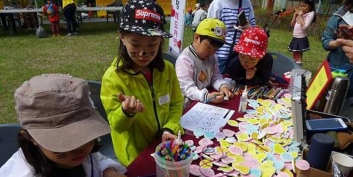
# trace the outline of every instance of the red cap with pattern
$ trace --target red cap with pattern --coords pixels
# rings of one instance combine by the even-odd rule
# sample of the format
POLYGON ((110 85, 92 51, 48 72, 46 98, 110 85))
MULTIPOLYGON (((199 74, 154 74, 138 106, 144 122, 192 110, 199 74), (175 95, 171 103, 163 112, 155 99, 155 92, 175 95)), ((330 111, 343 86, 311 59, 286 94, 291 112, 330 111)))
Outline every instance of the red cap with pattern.
POLYGON ((266 53, 268 42, 268 38, 266 33, 262 28, 258 27, 252 27, 243 31, 242 36, 241 34, 240 40, 233 50, 239 53, 246 55, 248 55, 255 58, 263 58, 266 53))

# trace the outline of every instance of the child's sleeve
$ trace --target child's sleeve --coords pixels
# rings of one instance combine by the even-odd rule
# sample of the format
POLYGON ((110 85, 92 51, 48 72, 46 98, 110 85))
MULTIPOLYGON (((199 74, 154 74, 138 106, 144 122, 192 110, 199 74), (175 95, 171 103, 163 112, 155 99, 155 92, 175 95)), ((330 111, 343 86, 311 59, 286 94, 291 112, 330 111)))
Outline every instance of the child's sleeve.
POLYGON ((200 89, 197 86, 193 77, 194 77, 194 72, 193 63, 189 57, 184 55, 180 55, 177 60, 176 65, 175 64, 177 77, 179 81, 180 87, 184 95, 192 100, 195 100, 204 101, 205 95, 209 94, 208 93, 208 91, 206 88, 200 89))
POLYGON ((208 9, 207 16, 207 18, 215 18, 220 19, 220 13, 222 9, 222 8, 219 3, 218 3, 215 1, 213 1, 210 5, 208 9))
POLYGON ((314 18, 314 12, 309 12, 309 14, 305 17, 304 26, 302 27, 303 31, 304 29, 305 31, 312 22, 314 18))
POLYGON ((167 122, 163 125, 163 130, 168 130, 168 129, 174 132, 170 132, 176 134, 177 134, 179 130, 184 135, 184 131, 180 124, 180 119, 182 115, 183 108, 184 98, 180 89, 179 82, 175 71, 174 66, 169 66, 169 70, 170 82, 171 83, 170 88, 170 102, 169 109, 168 118, 167 122))
POLYGON ((133 117, 128 117, 122 110, 122 104, 118 99, 118 94, 120 93, 124 93, 122 87, 125 83, 119 78, 117 73, 115 72, 115 68, 112 66, 110 66, 104 75, 102 79, 101 90, 101 100, 106 112, 110 126, 111 128, 120 133, 125 131, 130 130, 134 120, 133 117))
POLYGON ((330 42, 336 39, 334 31, 337 29, 338 29, 338 20, 340 17, 333 15, 328 21, 326 27, 324 31, 321 39, 323 48, 327 51, 329 51, 334 50, 330 48, 329 45, 330 42))

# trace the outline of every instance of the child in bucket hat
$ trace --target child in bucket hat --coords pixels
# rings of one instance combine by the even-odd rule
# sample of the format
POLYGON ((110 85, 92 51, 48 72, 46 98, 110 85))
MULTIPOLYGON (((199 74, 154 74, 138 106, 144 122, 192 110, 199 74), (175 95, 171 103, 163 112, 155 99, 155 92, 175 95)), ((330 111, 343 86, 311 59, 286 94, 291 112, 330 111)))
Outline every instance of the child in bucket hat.
POLYGON ((230 60, 226 67, 228 73, 233 80, 240 84, 260 85, 264 85, 268 84, 270 79, 272 68, 273 63, 273 59, 271 55, 266 53, 268 42, 268 38, 266 32, 262 28, 258 27, 252 27, 243 31, 243 32, 238 43, 234 48, 235 52, 239 53, 236 57, 230 60))
POLYGON ((168 38, 173 36, 164 30, 165 17, 162 8, 154 2, 149 0, 130 0, 125 6, 122 11, 121 24, 119 31, 120 41, 119 51, 118 55, 106 71, 102 79, 101 95, 101 99, 107 114, 112 132, 111 132, 115 153, 122 164, 126 166, 130 164, 144 149, 158 137, 164 141, 176 138, 175 133, 184 132, 179 122, 182 112, 183 97, 179 87, 179 83, 175 74, 174 66, 169 62, 163 59, 162 54, 164 37, 168 38))
POLYGON ((227 43, 225 41, 226 27, 222 21, 214 18, 210 18, 202 21, 197 28, 191 45, 185 48, 179 56, 176 62, 176 70, 181 89, 185 97, 185 106, 193 100, 197 100, 203 102, 208 102, 207 100, 214 103, 219 103, 223 101, 225 97, 230 99, 234 96, 230 90, 230 84, 224 79, 219 70, 217 58, 214 54, 220 47, 227 43), (209 93, 208 88, 211 87, 218 91, 209 93), (215 97, 213 100, 209 99, 215 97))
POLYGON ((44 74, 46 75, 36 76, 25 82, 15 91, 16 111, 21 125, 23 129, 19 131, 19 138, 18 140, 20 148, 0 169, 0 176, 15 177, 30 177, 37 176, 46 177, 67 176, 84 177, 89 176, 102 177, 110 175, 121 176, 127 169, 115 161, 104 156, 97 151, 99 147, 96 139, 110 132, 110 128, 106 121, 94 110, 90 101, 87 81, 67 75, 55 74, 44 74))

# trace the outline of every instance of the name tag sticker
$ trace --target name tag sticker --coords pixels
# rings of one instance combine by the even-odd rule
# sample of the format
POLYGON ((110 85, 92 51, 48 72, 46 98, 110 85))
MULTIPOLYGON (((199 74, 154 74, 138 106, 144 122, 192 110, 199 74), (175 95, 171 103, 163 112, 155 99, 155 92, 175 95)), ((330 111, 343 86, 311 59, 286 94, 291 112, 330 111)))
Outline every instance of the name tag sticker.
POLYGON ((164 104, 170 102, 170 98, 169 94, 166 94, 166 95, 159 97, 159 105, 163 105, 164 104))

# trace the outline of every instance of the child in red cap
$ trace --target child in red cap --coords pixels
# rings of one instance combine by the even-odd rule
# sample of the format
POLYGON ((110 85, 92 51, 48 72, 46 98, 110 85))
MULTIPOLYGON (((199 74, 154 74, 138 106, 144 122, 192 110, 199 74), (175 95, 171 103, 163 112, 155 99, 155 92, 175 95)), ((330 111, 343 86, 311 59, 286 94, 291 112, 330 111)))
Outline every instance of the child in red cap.
POLYGON ((269 82, 271 74, 273 62, 273 59, 271 55, 266 53, 268 42, 268 38, 266 32, 262 28, 256 27, 252 27, 247 29, 242 33, 239 43, 234 47, 234 51, 240 53, 228 63, 226 67, 226 71, 235 82, 239 84, 254 85, 265 85, 269 82))

